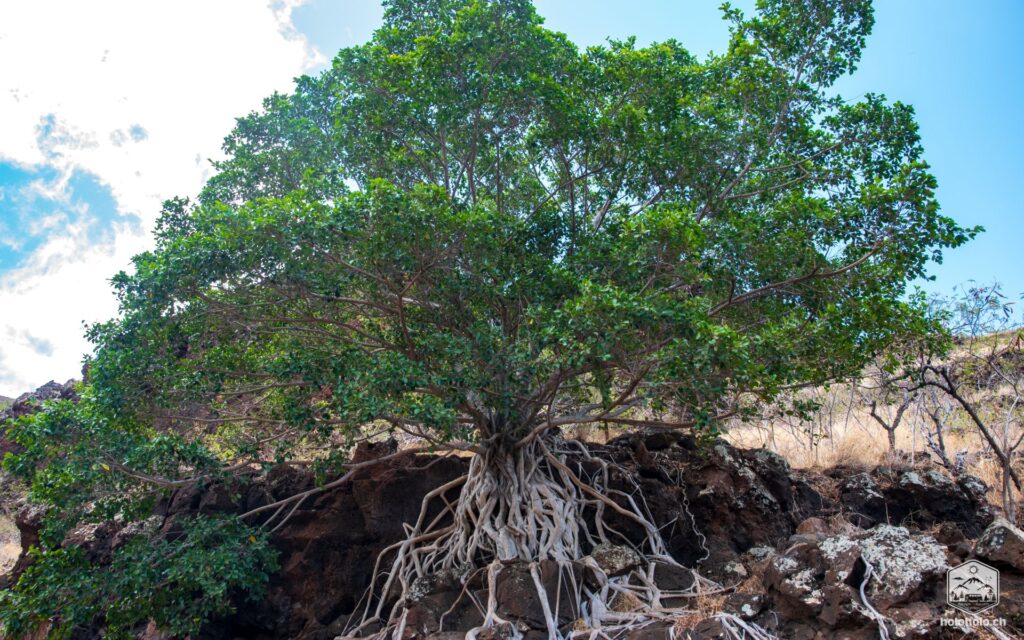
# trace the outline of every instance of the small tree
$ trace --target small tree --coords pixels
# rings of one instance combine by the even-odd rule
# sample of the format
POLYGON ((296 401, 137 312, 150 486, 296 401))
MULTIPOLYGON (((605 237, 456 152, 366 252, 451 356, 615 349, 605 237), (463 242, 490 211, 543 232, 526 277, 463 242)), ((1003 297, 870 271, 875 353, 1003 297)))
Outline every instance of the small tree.
POLYGON ((896 433, 902 423, 907 410, 913 406, 917 400, 918 395, 916 390, 910 390, 899 379, 899 372, 888 372, 885 367, 876 362, 870 366, 868 375, 872 388, 869 392, 873 397, 867 400, 869 411, 869 416, 886 431, 890 455, 897 453, 896 433), (893 409, 879 411, 879 401, 885 406, 891 406, 893 409))
MULTIPOLYGON (((1003 506, 1008 519, 1015 521, 1017 514, 1015 488, 1018 493, 1023 492, 1020 476, 1014 464, 1016 453, 1024 441, 1024 349, 1024 335, 1012 316, 1012 305, 1001 292, 999 285, 967 287, 958 297, 943 302, 948 314, 949 330, 956 339, 956 346, 950 357, 940 364, 928 362, 921 368, 922 384, 939 389, 956 403, 976 428, 999 463, 1003 506)), ((937 411, 931 415, 937 430, 941 435, 942 415, 937 411)))
MULTIPOLYGON (((579 52, 563 35, 547 30, 527 0, 390 0, 381 26, 367 45, 342 50, 321 77, 299 79, 294 94, 267 99, 263 111, 242 118, 224 145, 229 154, 198 199, 168 201, 156 232, 157 248, 135 258, 135 272, 114 278, 122 315, 89 331, 98 348, 90 362, 90 436, 73 419, 59 430, 60 451, 37 443, 17 465, 69 523, 87 516, 68 499, 88 492, 113 515, 127 494, 104 495, 110 484, 132 485, 139 496, 200 478, 254 470, 301 456, 345 465, 342 447, 374 429, 408 432, 433 451, 464 450, 474 454, 467 474, 431 495, 459 489, 436 520, 420 518, 389 562, 366 614, 390 631, 399 625, 413 581, 443 571, 468 572, 496 561, 576 560, 613 534, 586 514, 617 513, 647 532, 639 551, 670 562, 656 527, 639 504, 608 487, 609 464, 557 436, 561 426, 608 424, 660 429, 712 428, 743 393, 769 400, 785 387, 852 375, 896 336, 928 329, 906 288, 932 258, 974 235, 939 213, 910 107, 872 95, 850 104, 828 93, 835 80, 854 69, 874 18, 866 0, 763 1, 754 18, 725 7, 733 34, 726 53, 698 59, 674 40, 639 49, 631 39, 579 52)), ((577 592, 590 625, 602 626, 601 594, 577 592)), ((308 493, 264 507, 275 527, 308 493)), ((22 442, 42 438, 42 419, 16 429, 22 442)), ((500 621, 490 608, 484 626, 500 621)))
POLYGON ((934 387, 923 389, 923 394, 921 398, 919 408, 928 416, 928 421, 921 425, 927 448, 952 475, 957 476, 964 472, 967 462, 967 449, 958 450, 951 460, 947 449, 946 438, 951 431, 950 422, 956 411, 956 403, 946 394, 934 387))

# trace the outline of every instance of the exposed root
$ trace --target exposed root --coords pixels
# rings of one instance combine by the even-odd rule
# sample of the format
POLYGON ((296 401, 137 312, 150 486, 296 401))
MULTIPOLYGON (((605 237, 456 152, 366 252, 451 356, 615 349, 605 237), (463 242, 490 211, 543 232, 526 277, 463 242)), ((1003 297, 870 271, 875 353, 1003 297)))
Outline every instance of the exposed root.
MULTIPOLYGON (((692 585, 685 590, 663 591, 654 580, 658 564, 682 569, 669 553, 639 489, 626 470, 606 460, 592 456, 583 444, 548 436, 508 450, 490 448, 471 459, 468 473, 428 493, 416 522, 407 528, 407 538, 385 550, 378 559, 370 589, 361 605, 362 615, 346 633, 347 638, 371 632, 374 638, 403 638, 410 606, 429 589, 430 579, 447 578, 462 583, 462 596, 474 600, 470 584, 485 567, 482 589, 487 595, 482 624, 466 633, 473 640, 484 630, 501 626, 506 637, 521 638, 520 628, 499 616, 496 582, 502 568, 513 562, 526 562, 540 602, 549 640, 580 637, 613 639, 657 622, 668 623, 695 611, 679 604, 722 590, 721 586, 694 573, 692 585), (642 566, 621 576, 609 576, 586 551, 602 544, 628 545, 643 561, 642 566), (559 569, 557 593, 549 594, 540 573, 541 561, 554 561, 559 569), (639 545, 612 524, 612 514, 645 532, 639 545), (590 573, 587 581, 576 581, 573 563, 590 573), (563 623, 566 610, 577 616, 570 629, 563 623), (380 562, 393 554, 390 568, 382 572, 380 562), (628 490, 615 489, 612 480, 627 483, 628 490), (460 489, 457 501, 449 494, 460 489)), ((759 627, 728 617, 722 623, 736 638, 769 639, 759 627)))
POLYGON ((718 621, 727 637, 733 640, 776 640, 774 636, 759 626, 753 623, 747 622, 732 614, 721 612, 714 616, 718 621))
POLYGON ((874 572, 873 566, 863 557, 860 559, 864 562, 866 569, 865 574, 859 588, 859 593, 863 604, 869 617, 877 623, 879 631, 879 636, 880 640, 890 640, 890 637, 886 619, 869 601, 866 594, 866 588, 874 572))

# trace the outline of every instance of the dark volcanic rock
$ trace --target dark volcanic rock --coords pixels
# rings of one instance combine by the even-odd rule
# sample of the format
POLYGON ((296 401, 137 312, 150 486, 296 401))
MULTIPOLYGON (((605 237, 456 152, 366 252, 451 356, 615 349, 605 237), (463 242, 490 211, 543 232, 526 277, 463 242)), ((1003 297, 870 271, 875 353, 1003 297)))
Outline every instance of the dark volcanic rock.
POLYGON ((545 629, 542 601, 534 581, 539 581, 547 595, 549 609, 562 627, 579 617, 579 611, 569 604, 576 602, 570 586, 581 583, 582 567, 577 563, 562 567, 555 561, 546 560, 535 564, 536 579, 531 573, 530 563, 522 562, 509 563, 499 570, 495 582, 495 594, 498 608, 506 619, 524 624, 533 629, 545 629))
MULTIPOLYGON (((403 523, 414 523, 426 493, 464 473, 468 464, 461 458, 446 458, 425 466, 422 459, 409 455, 363 469, 354 476, 351 482, 306 500, 274 537, 274 545, 280 552, 281 569, 272 580, 269 597, 258 624, 250 625, 250 615, 236 617, 234 634, 250 638, 302 637, 307 638, 335 637, 326 630, 339 617, 351 615, 368 587, 376 558, 384 549, 404 535, 403 523)), ((306 484, 291 477, 292 489, 306 484)))
POLYGON ((52 381, 45 384, 34 391, 23 394, 14 400, 6 409, 0 410, 0 424, 9 419, 15 418, 33 413, 38 410, 41 404, 46 401, 60 399, 77 400, 77 395, 74 389, 76 381, 70 380, 63 384, 52 381))
POLYGON ((863 585, 868 601, 883 614, 895 620, 902 618, 908 622, 894 630, 897 638, 933 631, 943 605, 938 597, 940 582, 949 567, 944 547, 928 536, 912 534, 905 528, 879 524, 871 531, 831 536, 820 541, 795 543, 783 554, 773 558, 764 574, 764 580, 774 604, 773 610, 784 622, 815 623, 827 629, 854 629, 870 627, 874 623, 868 615, 859 592, 863 585), (929 629, 919 629, 921 621, 928 621, 929 629))
MULTIPOLYGON (((826 502, 813 488, 791 476, 788 464, 779 456, 766 450, 738 450, 720 440, 708 448, 700 448, 686 438, 666 451, 647 451, 648 462, 627 458, 611 442, 608 456, 621 461, 628 468, 636 467, 645 500, 656 522, 673 524, 662 532, 671 554, 688 567, 701 565, 708 572, 720 567, 752 547, 774 545, 778 540, 787 538, 802 520, 821 511, 826 502)), ((623 522, 623 530, 628 529, 630 524, 623 522)))
POLYGON ((962 476, 955 481, 934 467, 897 469, 890 467, 880 467, 870 472, 849 473, 847 469, 838 468, 829 472, 831 476, 842 480, 840 503, 855 524, 866 528, 882 523, 926 528, 943 522, 954 523, 970 538, 979 535, 992 520, 993 513, 985 498, 987 487, 980 479, 968 475, 962 476))
POLYGON ((1009 566, 1019 571, 1024 571, 1024 532, 1004 519, 999 518, 986 529, 976 543, 975 552, 978 557, 996 563, 1009 566))
MULTIPOLYGON (((274 544, 281 553, 281 570, 273 577, 268 599, 225 622, 220 637, 330 639, 339 634, 369 585, 375 559, 384 548, 404 536, 403 524, 416 520, 424 494, 467 471, 466 459, 401 456, 361 469, 350 482, 306 500, 275 535, 274 544)), ((765 451, 739 451, 721 441, 711 449, 699 447, 691 438, 658 435, 648 448, 641 439, 624 439, 591 449, 613 463, 612 485, 625 489, 638 482, 654 521, 661 526, 671 553, 685 565, 707 556, 703 573, 710 573, 720 559, 731 560, 753 545, 772 545, 792 534, 796 524, 820 510, 824 502, 812 488, 790 477, 788 465, 779 457, 765 451)), ((468 629, 481 622, 462 586, 457 582, 419 585, 410 615, 418 633, 432 632, 445 611, 444 632, 468 629)), ((535 630, 543 630, 539 600, 528 565, 513 562, 498 575, 496 594, 506 618, 535 630)), ((250 508, 306 490, 313 483, 305 472, 291 468, 274 469, 264 481, 248 488, 240 499, 250 508)), ((660 585, 667 590, 691 588, 694 578, 690 570, 660 565, 656 568, 660 585)), ((540 563, 541 576, 553 611, 560 577, 555 563, 540 563)), ((203 497, 184 491, 169 508, 170 514, 199 510, 203 497)), ((615 526, 638 542, 644 534, 630 521, 613 521, 615 526)), ((562 575, 561 585, 584 582, 587 572, 574 564, 572 576, 562 575)), ((563 606, 558 613, 561 625, 571 624, 576 617, 563 606)), ((482 583, 467 589, 479 600, 486 597, 482 583)), ((632 560, 615 570, 629 571, 632 560)), ((611 550, 594 549, 596 557, 611 550)))
POLYGON ((105 564, 110 562, 113 549, 114 540, 121 527, 114 522, 108 521, 98 524, 86 524, 80 525, 66 534, 61 546, 65 548, 74 547, 79 547, 86 550, 86 555, 90 562, 105 564))
MULTIPOLYGON (((632 436, 589 447, 594 457, 608 462, 604 470, 596 460, 568 462, 585 478, 607 470, 610 487, 638 499, 659 527, 671 554, 682 564, 732 586, 742 579, 761 585, 759 593, 742 592, 722 602, 738 616, 766 627, 773 625, 778 637, 833 637, 833 631, 854 635, 870 627, 855 593, 866 572, 863 558, 897 556, 921 539, 894 526, 865 533, 844 521, 838 511, 869 525, 899 516, 899 522, 940 524, 941 544, 929 542, 928 552, 962 547, 988 513, 983 484, 968 478, 955 482, 926 471, 884 469, 858 475, 838 471, 842 505, 832 504, 803 479, 794 477, 784 459, 764 450, 742 451, 720 441, 704 447, 689 437, 659 433, 652 437, 632 436)), ((359 468, 348 481, 304 499, 293 513, 286 509, 272 523, 280 564, 263 602, 241 603, 237 614, 207 625, 201 639, 277 639, 326 640, 340 635, 363 613, 356 607, 369 586, 377 558, 385 548, 405 537, 405 525, 418 519, 424 495, 468 471, 468 458, 405 455, 390 458, 359 468)), ((198 486, 178 490, 159 505, 152 519, 122 528, 74 530, 64 543, 84 545, 91 557, 101 561, 127 537, 127 527, 151 527, 169 533, 185 515, 216 512, 243 513, 313 489, 314 477, 304 469, 282 466, 247 484, 198 486)), ((439 576, 413 584, 405 636, 412 639, 463 633, 482 621, 474 602, 487 602, 488 595, 481 571, 439 576)), ((515 623, 526 637, 545 637, 541 603, 529 564, 515 562, 501 567, 494 592, 502 617, 515 623)), ((931 566, 919 581, 904 581, 905 590, 885 591, 874 585, 869 596, 894 619, 905 617, 908 630, 923 612, 935 615, 936 568, 931 566), (921 612, 914 598, 928 600, 921 612)), ((564 632, 573 625, 578 613, 567 608, 569 584, 594 584, 593 570, 579 563, 534 565, 564 632)), ((585 549, 591 563, 614 575, 643 570, 627 543, 638 544, 645 534, 632 520, 610 516, 609 524, 626 537, 620 545, 585 549)), ((658 586, 667 594, 692 588, 697 578, 690 569, 660 562, 653 568, 658 586)), ((721 624, 712 619, 692 629, 691 637, 720 637, 721 624)), ((27 513, 19 522, 27 549, 39 523, 27 513)), ((669 627, 651 625, 634 637, 666 637, 669 627)), ((390 446, 360 454, 366 460, 391 453, 390 446)), ((892 563, 874 567, 892 583, 892 563)), ((499 637, 508 629, 494 629, 483 635, 499 637)), ((258 514, 265 520, 277 510, 273 507, 258 514)), ((447 499, 454 503, 459 489, 452 489, 447 499)))

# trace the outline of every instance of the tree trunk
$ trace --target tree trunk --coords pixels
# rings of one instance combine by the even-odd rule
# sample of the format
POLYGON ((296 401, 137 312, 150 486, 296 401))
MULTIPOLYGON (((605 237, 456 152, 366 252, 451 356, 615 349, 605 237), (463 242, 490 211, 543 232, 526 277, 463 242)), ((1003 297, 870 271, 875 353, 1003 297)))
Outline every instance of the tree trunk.
POLYGON ((1004 513, 1006 517, 1011 523, 1016 524, 1016 508, 1010 474, 1005 467, 1002 471, 1002 493, 1004 513))

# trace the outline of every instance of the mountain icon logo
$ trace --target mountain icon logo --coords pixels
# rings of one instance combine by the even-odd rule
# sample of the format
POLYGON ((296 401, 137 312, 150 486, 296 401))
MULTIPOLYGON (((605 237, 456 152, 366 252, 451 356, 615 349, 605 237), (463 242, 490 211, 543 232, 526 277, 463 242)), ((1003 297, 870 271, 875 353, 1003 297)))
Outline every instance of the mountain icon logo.
POLYGON ((951 569, 947 573, 947 605, 968 613, 979 613, 997 605, 999 601, 999 571, 977 560, 970 560, 951 569))

